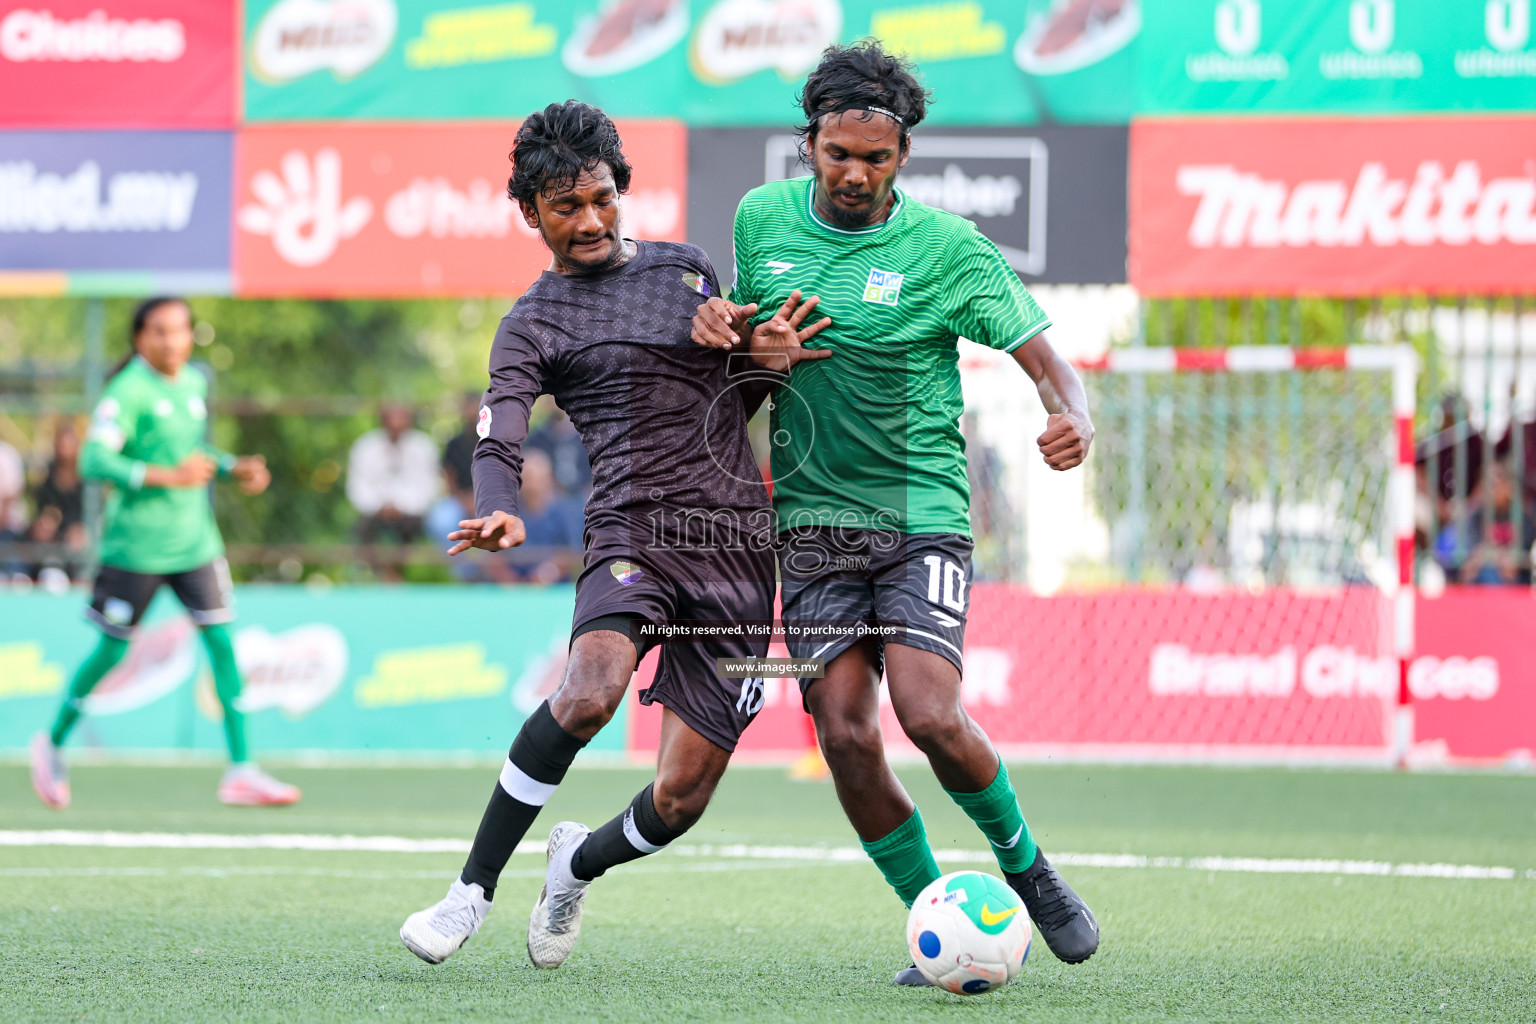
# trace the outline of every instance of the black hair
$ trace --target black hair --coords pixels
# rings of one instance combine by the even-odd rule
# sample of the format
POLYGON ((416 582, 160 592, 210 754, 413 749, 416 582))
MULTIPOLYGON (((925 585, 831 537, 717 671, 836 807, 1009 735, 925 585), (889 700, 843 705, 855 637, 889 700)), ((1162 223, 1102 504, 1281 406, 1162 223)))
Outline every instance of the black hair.
MULTIPOLYGON (((868 38, 846 46, 832 45, 825 50, 817 67, 811 72, 801 93, 800 104, 807 121, 796 130, 801 137, 800 156, 808 164, 807 143, 814 141, 819 118, 825 114, 842 110, 866 111, 877 108, 894 116, 900 126, 902 150, 909 145, 910 131, 924 119, 931 92, 923 86, 911 61, 902 55, 886 53, 878 39, 868 38)), ((877 115, 863 112, 866 119, 877 115)))
POLYGON ((190 306, 186 299, 179 296, 170 296, 162 295, 145 299, 136 306, 132 315, 129 336, 129 352, 107 375, 108 380, 112 379, 124 369, 137 353, 136 346, 137 337, 145 327, 150 316, 160 307, 172 304, 179 304, 187 308, 190 314, 190 306))
POLYGON ((610 168, 618 193, 628 192, 632 170, 622 151, 622 144, 612 120, 599 108, 574 100, 561 104, 552 104, 528 117, 518 129, 510 155, 514 170, 508 181, 507 194, 512 201, 533 203, 535 196, 542 195, 547 199, 572 186, 582 171, 593 171, 604 162, 610 168))

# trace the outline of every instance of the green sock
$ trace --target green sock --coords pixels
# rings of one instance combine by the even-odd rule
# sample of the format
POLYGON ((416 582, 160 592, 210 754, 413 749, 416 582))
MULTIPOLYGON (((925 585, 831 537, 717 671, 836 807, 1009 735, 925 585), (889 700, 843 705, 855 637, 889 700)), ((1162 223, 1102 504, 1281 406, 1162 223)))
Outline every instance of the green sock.
POLYGON ((202 627, 202 637, 210 658, 216 693, 223 709, 224 723, 231 761, 238 764, 247 760, 246 736, 243 714, 235 704, 241 692, 242 684, 229 632, 223 624, 202 627))
POLYGON ((56 746, 62 745, 82 713, 81 704, 105 675, 123 659, 129 647, 129 641, 103 634, 97 646, 77 671, 71 682, 67 696, 60 708, 51 732, 51 741, 56 746))
POLYGON ((1023 817, 1005 766, 999 758, 997 774, 993 782, 980 792, 970 793, 946 792, 974 822, 989 840, 1002 870, 1006 873, 1021 873, 1029 868, 1036 857, 1037 845, 1023 817))
POLYGON ((863 848, 904 903, 909 908, 924 888, 941 875, 928 843, 925 829, 919 812, 915 809, 910 818, 887 835, 872 842, 860 841, 863 848))

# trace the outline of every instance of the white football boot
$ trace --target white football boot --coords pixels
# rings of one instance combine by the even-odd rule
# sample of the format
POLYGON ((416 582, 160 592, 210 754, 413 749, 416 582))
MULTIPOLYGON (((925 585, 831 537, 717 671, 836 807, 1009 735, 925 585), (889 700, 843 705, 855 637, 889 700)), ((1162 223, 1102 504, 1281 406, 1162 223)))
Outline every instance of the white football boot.
POLYGON ((579 936, 585 900, 590 882, 576 878, 571 871, 571 858, 591 830, 578 822, 558 822, 552 829, 548 841, 546 883, 530 916, 527 944, 530 960, 538 968, 557 968, 569 957, 579 936))
POLYGON ((483 887, 477 883, 466 883, 461 879, 455 879, 445 897, 433 906, 409 916, 400 930, 400 938, 407 948, 428 963, 438 964, 458 949, 479 930, 492 904, 485 896, 483 887))

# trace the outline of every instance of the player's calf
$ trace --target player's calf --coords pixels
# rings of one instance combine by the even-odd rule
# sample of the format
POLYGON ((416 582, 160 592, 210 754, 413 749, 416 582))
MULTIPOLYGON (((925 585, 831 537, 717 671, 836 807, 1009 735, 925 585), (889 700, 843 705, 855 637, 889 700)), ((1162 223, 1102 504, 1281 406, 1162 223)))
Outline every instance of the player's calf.
POLYGON ((1087 905, 1049 863, 1042 851, 1038 851, 1033 864, 1022 874, 1007 873, 1005 877, 1009 885, 1018 893, 1047 946, 1058 959, 1070 964, 1082 963, 1094 954, 1100 942, 1096 920, 1087 905))

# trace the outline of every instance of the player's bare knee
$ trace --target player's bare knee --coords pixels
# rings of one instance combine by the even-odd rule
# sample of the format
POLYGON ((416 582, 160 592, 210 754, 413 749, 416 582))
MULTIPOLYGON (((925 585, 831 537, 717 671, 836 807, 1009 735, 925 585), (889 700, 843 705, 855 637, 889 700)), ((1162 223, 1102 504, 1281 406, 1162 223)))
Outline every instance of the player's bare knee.
POLYGON ((657 812, 668 827, 676 831, 683 831, 693 826, 703 815, 713 794, 714 782, 695 778, 671 781, 658 777, 651 793, 657 812))
POLYGON ((827 722, 817 721, 817 732, 824 756, 830 765, 858 764, 883 758, 883 749, 878 722, 870 722, 861 718, 838 718, 827 722))
POLYGON ((563 729, 575 736, 586 738, 601 730, 613 718, 623 694, 623 688, 619 689, 616 697, 606 686, 574 684, 569 680, 551 699, 551 712, 563 729))
POLYGON ((910 709, 898 716, 901 725, 908 738, 925 754, 953 750, 965 741, 969 734, 970 720, 961 709, 941 704, 910 709))

